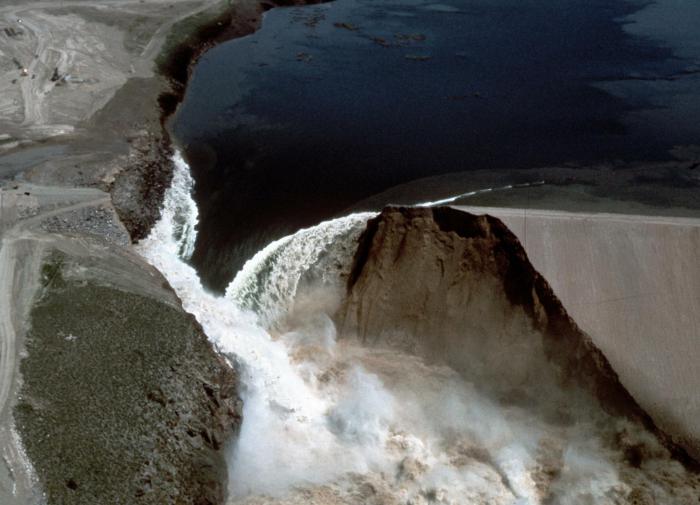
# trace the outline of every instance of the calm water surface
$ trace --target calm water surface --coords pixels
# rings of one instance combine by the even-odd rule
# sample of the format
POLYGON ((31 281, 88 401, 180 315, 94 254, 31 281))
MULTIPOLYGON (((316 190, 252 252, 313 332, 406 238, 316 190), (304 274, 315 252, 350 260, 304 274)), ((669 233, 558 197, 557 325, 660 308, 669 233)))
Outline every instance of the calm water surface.
POLYGON ((700 20, 700 10, 679 0, 645 7, 615 0, 460 0, 429 1, 338 0, 326 5, 270 10, 257 34, 223 44, 206 54, 197 65, 187 96, 171 126, 193 169, 201 220, 194 262, 208 286, 222 290, 241 264, 269 241, 333 215, 364 198, 401 183, 426 176, 480 169, 503 170, 572 162, 591 163, 612 160, 665 160, 672 145, 699 143, 697 58, 700 36, 686 18, 700 20), (668 23, 677 23, 678 30, 669 30, 668 23))

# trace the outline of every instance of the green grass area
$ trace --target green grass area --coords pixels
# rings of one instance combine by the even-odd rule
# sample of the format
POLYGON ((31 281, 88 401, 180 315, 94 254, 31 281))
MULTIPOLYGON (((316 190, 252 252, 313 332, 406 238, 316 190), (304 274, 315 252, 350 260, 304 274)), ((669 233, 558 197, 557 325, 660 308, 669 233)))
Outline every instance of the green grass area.
POLYGON ((57 251, 52 251, 42 266, 41 273, 41 285, 45 288, 53 287, 55 288, 62 287, 64 283, 62 272, 64 265, 65 256, 57 251))
POLYGON ((32 310, 26 344, 28 355, 20 364, 23 382, 15 417, 28 454, 36 469, 50 504, 166 504, 215 503, 220 499, 226 470, 220 449, 222 435, 216 429, 227 419, 217 411, 219 404, 235 403, 235 376, 217 358, 201 330, 190 315, 157 300, 88 282, 67 280, 63 274, 67 259, 56 253, 49 256, 42 270, 43 294, 32 310), (229 384, 226 392, 220 384, 229 384))

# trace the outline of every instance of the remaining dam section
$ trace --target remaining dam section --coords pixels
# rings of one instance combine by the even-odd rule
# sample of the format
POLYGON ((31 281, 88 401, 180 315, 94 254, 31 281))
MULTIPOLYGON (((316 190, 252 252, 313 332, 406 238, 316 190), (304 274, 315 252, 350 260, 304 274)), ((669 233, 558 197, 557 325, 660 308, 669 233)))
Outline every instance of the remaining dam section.
POLYGON ((243 422, 238 439, 229 451, 230 504, 375 504, 480 501, 499 504, 544 503, 551 499, 569 503, 672 503, 675 498, 696 500, 700 483, 653 435, 658 432, 621 386, 605 360, 580 331, 526 257, 515 236, 500 221, 445 209, 386 209, 378 217, 356 214, 318 224, 273 243, 253 256, 222 297, 205 291, 194 269, 185 261, 196 231, 196 209, 189 195, 193 183, 180 159, 161 220, 139 250, 167 276, 187 310, 193 313, 215 345, 237 363, 243 385, 243 422), (523 350, 515 361, 503 355, 515 349, 523 350), (484 360, 481 367, 467 350, 471 349, 484 360), (568 327, 565 337, 549 330, 568 327), (580 361, 581 367, 556 365, 580 361), (357 225, 369 219, 363 234, 357 225), (611 414, 617 408, 626 418, 611 414), (334 285, 341 290, 329 297, 334 285), (622 395, 605 393, 617 389, 622 395))
POLYGON ((579 162, 579 166, 603 161, 667 159, 672 146, 689 142, 692 136, 667 124, 657 129, 651 119, 666 95, 657 97, 649 79, 668 76, 683 81, 689 62, 661 44, 624 31, 623 20, 639 8, 627 2, 517 2, 510 0, 437 3, 426 1, 401 3, 340 0, 328 4, 270 10, 260 30, 248 37, 227 42, 207 52, 195 66, 184 101, 170 126, 193 169, 201 216, 200 231, 193 261, 209 286, 222 291, 244 261, 270 241, 334 215, 358 201, 403 182, 437 174, 484 169, 498 170, 579 162), (625 120, 641 110, 651 118, 641 127, 625 120), (627 100, 622 91, 632 81, 637 88, 633 100, 627 100), (602 82, 617 82, 615 95, 600 88, 602 82))
POLYGON ((700 383, 698 338, 700 327, 700 219, 569 212, 459 206, 460 210, 481 214, 485 213, 500 218, 520 240, 532 264, 548 281, 572 317, 603 352, 619 375, 623 384, 659 425, 689 447, 696 458, 700 455, 700 431, 697 424, 700 408, 697 392, 700 383))

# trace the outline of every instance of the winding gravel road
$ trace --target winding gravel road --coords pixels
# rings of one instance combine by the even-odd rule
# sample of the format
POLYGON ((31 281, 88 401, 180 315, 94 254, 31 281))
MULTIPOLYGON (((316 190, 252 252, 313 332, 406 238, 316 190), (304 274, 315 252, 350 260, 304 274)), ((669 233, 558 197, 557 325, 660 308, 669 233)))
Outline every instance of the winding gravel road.
POLYGON ((146 3, 141 0, 88 0, 23 2, 16 0, 0 1, 0 28, 11 27, 22 33, 16 36, 6 36, 0 31, 0 54, 5 55, 0 70, 0 129, 4 127, 14 140, 0 145, 0 150, 14 148, 19 140, 27 138, 37 140, 74 132, 81 122, 89 118, 104 105, 129 78, 146 78, 154 76, 154 62, 174 24, 221 4, 220 0, 150 0, 146 3), (154 26, 142 49, 127 51, 123 43, 130 34, 80 17, 80 9, 94 9, 100 13, 108 9, 116 22, 120 19, 148 20, 154 26), (55 68, 76 78, 56 92, 57 83, 51 80, 55 68), (155 7, 162 4, 160 11, 154 11, 155 7), (25 67, 26 73, 19 73, 25 67))

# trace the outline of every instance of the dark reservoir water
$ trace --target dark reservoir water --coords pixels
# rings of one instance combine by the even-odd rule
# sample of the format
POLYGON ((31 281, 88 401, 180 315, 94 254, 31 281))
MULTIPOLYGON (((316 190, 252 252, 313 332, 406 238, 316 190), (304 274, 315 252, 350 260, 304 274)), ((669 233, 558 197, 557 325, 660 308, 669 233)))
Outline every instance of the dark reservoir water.
MULTIPOLYGON (((615 0, 443 0, 439 3, 416 0, 339 0, 326 5, 270 10, 259 33, 218 46, 199 61, 185 99, 171 126, 192 167, 200 216, 198 243, 192 260, 208 286, 222 290, 243 262, 269 241, 332 216, 356 202, 398 184, 428 176, 482 169, 499 170, 544 166, 568 162, 591 163, 613 160, 663 160, 673 145, 700 143, 700 122, 694 120, 698 102, 696 70, 700 69, 692 54, 680 54, 671 45, 624 27, 643 6, 615 0), (687 105, 678 104, 681 85, 687 105)), ((681 18, 683 1, 675 0, 681 18)))

